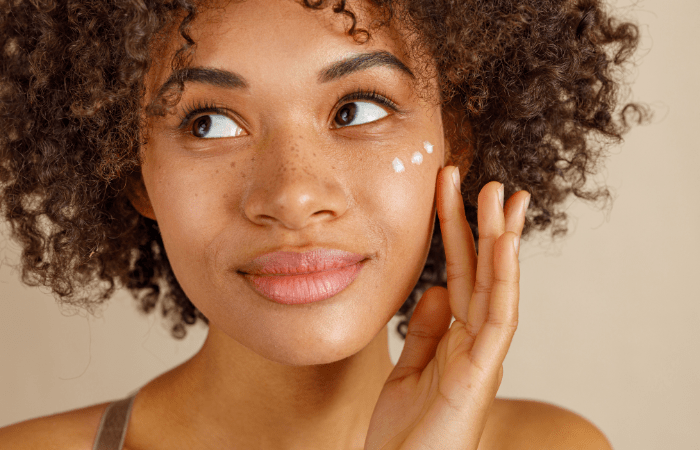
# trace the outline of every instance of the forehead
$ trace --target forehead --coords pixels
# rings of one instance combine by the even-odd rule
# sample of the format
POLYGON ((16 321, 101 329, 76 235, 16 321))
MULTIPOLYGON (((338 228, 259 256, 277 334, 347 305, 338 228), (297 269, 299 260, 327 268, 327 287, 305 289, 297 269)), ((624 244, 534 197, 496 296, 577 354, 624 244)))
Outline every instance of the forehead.
MULTIPOLYGON (((295 0, 247 0, 226 2, 202 9, 191 24, 189 33, 195 42, 195 49, 188 64, 193 66, 234 69, 238 73, 257 82, 288 83, 310 77, 317 77, 318 70, 340 60, 361 53, 376 51, 388 52, 415 73, 416 62, 407 50, 411 45, 402 36, 411 36, 395 23, 380 28, 376 26, 381 16, 364 2, 348 2, 348 7, 354 14, 356 21, 355 27, 370 30, 371 40, 360 44, 347 33, 353 22, 348 15, 334 12, 331 6, 318 11, 305 7, 295 0)), ((185 42, 177 30, 178 20, 166 34, 165 45, 154 51, 154 63, 147 79, 147 90, 153 92, 172 74, 171 63, 172 58, 185 42)))

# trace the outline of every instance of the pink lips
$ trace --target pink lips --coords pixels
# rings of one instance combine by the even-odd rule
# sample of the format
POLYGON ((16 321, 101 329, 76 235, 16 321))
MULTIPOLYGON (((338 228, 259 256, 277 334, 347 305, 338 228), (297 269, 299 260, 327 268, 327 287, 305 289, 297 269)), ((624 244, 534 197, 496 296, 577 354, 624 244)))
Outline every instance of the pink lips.
POLYGON ((285 252, 268 253, 257 258, 240 270, 256 291, 265 297, 276 302, 289 305, 310 303, 330 298, 345 289, 359 274, 363 266, 364 256, 336 249, 320 249, 305 253, 285 252))

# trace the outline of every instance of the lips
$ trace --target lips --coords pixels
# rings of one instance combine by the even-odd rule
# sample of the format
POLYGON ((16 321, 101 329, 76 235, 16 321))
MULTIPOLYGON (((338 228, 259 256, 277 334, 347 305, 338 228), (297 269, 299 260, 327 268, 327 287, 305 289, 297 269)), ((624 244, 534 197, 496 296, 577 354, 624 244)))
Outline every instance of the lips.
POLYGON ((343 268, 357 263, 363 260, 365 256, 337 249, 317 249, 306 253, 286 252, 275 252, 262 255, 241 268, 240 271, 246 274, 259 275, 282 275, 305 274, 343 268))
POLYGON ((268 253, 257 258, 240 270, 252 289, 264 297, 274 302, 289 305, 295 305, 315 302, 331 298, 344 290, 358 277, 366 259, 363 255, 356 254, 335 249, 320 249, 305 253, 281 252, 268 253))

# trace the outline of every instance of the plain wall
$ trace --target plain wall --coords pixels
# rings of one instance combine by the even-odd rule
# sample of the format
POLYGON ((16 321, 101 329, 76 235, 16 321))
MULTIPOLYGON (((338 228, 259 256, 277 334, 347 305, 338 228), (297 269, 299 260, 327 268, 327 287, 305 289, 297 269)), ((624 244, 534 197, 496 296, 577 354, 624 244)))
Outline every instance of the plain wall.
MULTIPOLYGON (((697 285, 700 274, 700 175, 700 106, 700 3, 696 0, 671 1, 647 0, 621 12, 640 23, 643 36, 638 66, 629 72, 634 100, 646 102, 656 110, 652 125, 633 129, 623 145, 614 148, 598 181, 610 187, 616 200, 607 214, 573 199, 568 210, 573 222, 567 238, 551 243, 545 234, 522 244, 520 324, 505 363, 505 375, 498 396, 542 400, 568 408, 589 419, 605 432, 615 449, 700 449, 700 359, 697 352, 700 339, 700 296, 697 285)), ((189 358, 200 346, 207 332, 203 327, 193 328, 185 341, 173 340, 158 318, 139 316, 129 295, 118 293, 100 318, 60 311, 50 294, 22 286, 10 265, 1 265, 0 278, 0 426, 40 416, 122 397, 161 373, 189 358)), ((0 240, 0 255, 9 263, 17 262, 17 245, 0 240)), ((392 336, 393 360, 397 359, 403 342, 392 336)))

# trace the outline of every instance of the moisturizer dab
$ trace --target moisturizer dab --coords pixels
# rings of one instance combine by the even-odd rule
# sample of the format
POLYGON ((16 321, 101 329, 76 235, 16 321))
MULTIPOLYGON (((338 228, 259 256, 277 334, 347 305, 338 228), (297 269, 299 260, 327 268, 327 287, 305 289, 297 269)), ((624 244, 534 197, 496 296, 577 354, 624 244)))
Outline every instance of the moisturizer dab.
POLYGON ((400 173, 405 171, 404 165, 398 157, 397 157, 392 161, 392 165, 396 173, 400 173))
POLYGON ((419 165, 422 163, 423 159, 423 157, 421 153, 417 151, 412 155, 412 157, 411 162, 414 164, 419 165))
POLYGON ((430 154, 433 152, 433 146, 430 142, 426 141, 424 141, 423 146, 427 153, 430 154))

